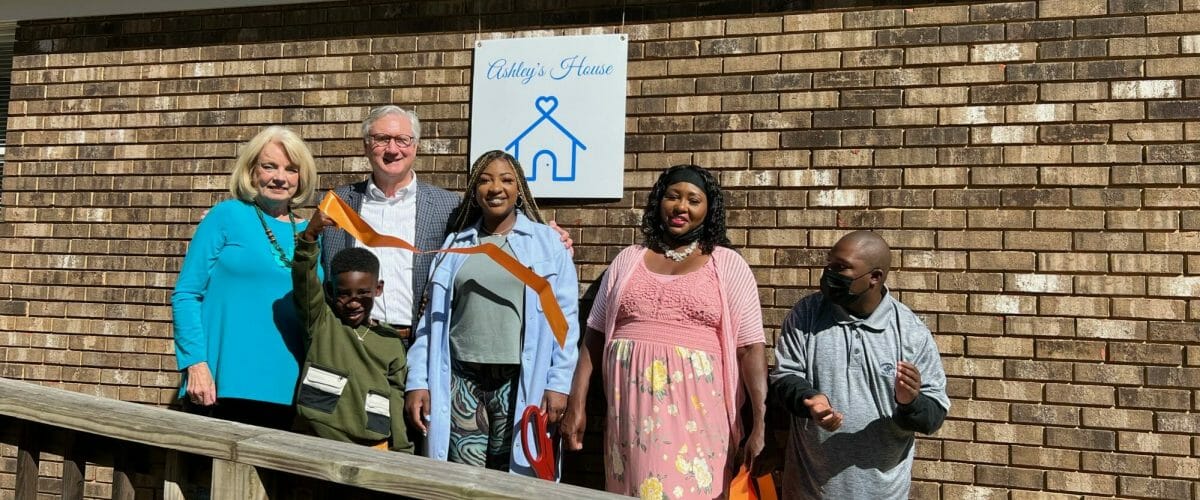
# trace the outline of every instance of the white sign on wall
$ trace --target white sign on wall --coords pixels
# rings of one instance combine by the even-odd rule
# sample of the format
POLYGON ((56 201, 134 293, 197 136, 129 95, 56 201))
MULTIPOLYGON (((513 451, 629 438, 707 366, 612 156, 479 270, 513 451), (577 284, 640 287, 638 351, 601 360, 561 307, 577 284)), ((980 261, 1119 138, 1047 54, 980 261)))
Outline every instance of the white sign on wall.
POLYGON ((484 40, 476 42, 472 83, 470 154, 471 163, 486 151, 500 149, 514 155, 522 165, 530 188, 538 198, 621 198, 623 193, 625 110, 628 42, 627 35, 600 35, 484 40))

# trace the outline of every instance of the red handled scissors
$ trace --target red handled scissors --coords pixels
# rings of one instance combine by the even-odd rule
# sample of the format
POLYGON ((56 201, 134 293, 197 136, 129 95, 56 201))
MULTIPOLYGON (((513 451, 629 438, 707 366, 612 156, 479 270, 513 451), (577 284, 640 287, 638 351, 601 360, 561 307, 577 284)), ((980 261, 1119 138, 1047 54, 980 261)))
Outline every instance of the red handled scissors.
POLYGON ((521 428, 521 441, 523 452, 531 467, 539 478, 550 481, 555 481, 556 475, 556 460, 554 446, 548 428, 547 414, 535 405, 528 405, 523 412, 521 428), (529 437, 531 430, 535 439, 535 447, 530 446, 529 437))

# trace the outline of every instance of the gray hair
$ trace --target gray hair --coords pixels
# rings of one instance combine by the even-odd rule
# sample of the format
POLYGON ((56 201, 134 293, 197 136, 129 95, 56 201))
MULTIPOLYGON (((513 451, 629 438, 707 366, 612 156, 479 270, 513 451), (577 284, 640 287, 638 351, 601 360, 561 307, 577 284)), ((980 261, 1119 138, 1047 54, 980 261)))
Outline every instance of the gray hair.
POLYGON ((368 139, 370 135, 370 128, 374 123, 385 116, 394 114, 406 117, 410 122, 413 131, 414 141, 419 140, 421 135, 420 120, 415 110, 407 110, 395 105, 384 105, 372 109, 362 123, 362 135, 364 140, 368 139))

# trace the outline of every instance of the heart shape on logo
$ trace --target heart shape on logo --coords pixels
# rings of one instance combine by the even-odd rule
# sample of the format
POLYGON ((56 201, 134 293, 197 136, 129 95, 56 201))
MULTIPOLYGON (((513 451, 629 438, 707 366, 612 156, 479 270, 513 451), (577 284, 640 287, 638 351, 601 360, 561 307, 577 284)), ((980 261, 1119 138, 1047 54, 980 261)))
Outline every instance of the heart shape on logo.
POLYGON ((543 115, 549 115, 558 107, 558 99, 553 96, 541 96, 536 99, 535 106, 543 115))

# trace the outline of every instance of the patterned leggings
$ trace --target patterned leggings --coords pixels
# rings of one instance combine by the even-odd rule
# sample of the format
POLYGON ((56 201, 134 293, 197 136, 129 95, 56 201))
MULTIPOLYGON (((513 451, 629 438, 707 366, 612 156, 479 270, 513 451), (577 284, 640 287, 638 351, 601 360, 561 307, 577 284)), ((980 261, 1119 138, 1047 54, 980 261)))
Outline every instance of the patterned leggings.
POLYGON ((520 365, 475 364, 454 360, 452 364, 451 387, 451 405, 452 409, 448 460, 454 462, 504 471, 508 471, 513 437, 513 410, 516 393, 515 389, 520 372, 520 365))

